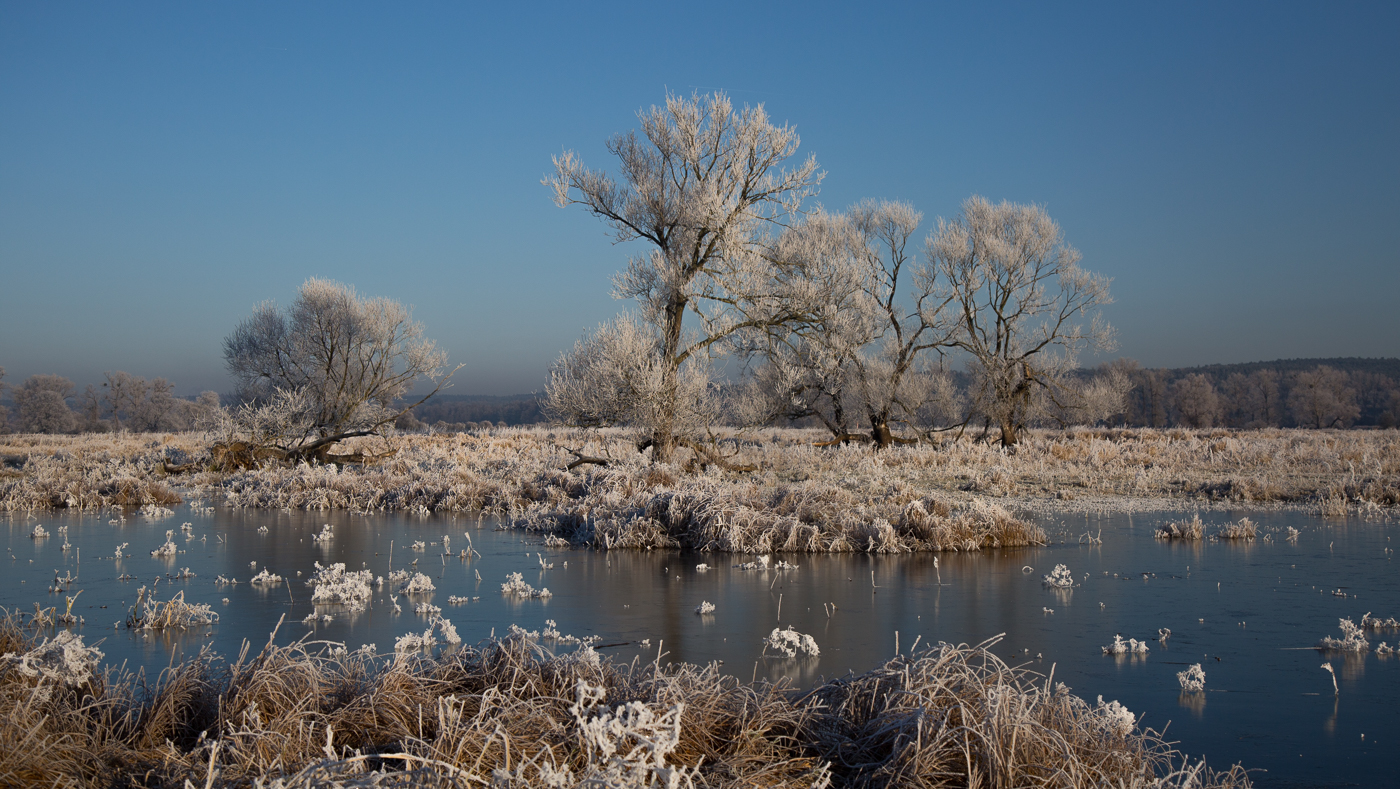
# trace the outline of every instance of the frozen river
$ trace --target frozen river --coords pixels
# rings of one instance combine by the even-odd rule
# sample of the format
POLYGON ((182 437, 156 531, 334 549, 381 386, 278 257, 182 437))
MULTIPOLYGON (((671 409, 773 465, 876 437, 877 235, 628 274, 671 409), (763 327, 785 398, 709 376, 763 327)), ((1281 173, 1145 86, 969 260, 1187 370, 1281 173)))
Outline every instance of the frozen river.
POLYGON ((1311 649, 1325 635, 1339 636, 1338 619, 1400 616, 1400 583, 1391 554, 1393 526, 1277 512, 1204 512, 1207 534, 1246 514, 1274 540, 1165 542, 1151 535, 1170 515, 1063 518, 1045 522, 1056 543, 1043 548, 932 555, 783 555, 797 570, 739 569, 757 557, 660 551, 611 553, 543 546, 538 535, 495 529, 495 521, 426 516, 193 509, 182 505, 170 517, 148 518, 134 512, 6 517, 8 571, 0 581, 0 606, 16 611, 57 605, 81 591, 72 610, 87 621, 77 629, 89 644, 99 640, 108 660, 157 671, 209 644, 225 656, 235 655, 245 639, 261 646, 283 616, 277 642, 306 638, 391 650, 397 637, 426 629, 428 617, 412 613, 415 601, 439 606, 467 644, 504 632, 512 624, 539 631, 551 620, 563 634, 600 637, 599 650, 620 660, 717 661, 740 679, 783 677, 804 688, 819 677, 871 669, 899 649, 936 641, 975 643, 1002 636, 992 651, 1067 683, 1078 696, 1119 700, 1193 757, 1205 756, 1216 769, 1242 761, 1258 785, 1389 785, 1400 771, 1400 658, 1375 653, 1378 641, 1400 642, 1400 630, 1369 633, 1372 651, 1344 655, 1311 649), (388 582, 363 613, 312 605, 307 580, 317 562, 371 570, 377 577, 402 569, 428 574, 437 588, 430 596, 394 601, 388 582), (141 586, 212 606, 220 622, 190 631, 154 633, 120 627, 141 586), (763 658, 762 640, 774 627, 791 627, 816 639, 819 658, 763 658), (523 600, 504 597, 500 585, 513 572, 552 597, 523 600), (1207 674, 1204 694, 1182 694, 1175 674, 1198 662, 1207 674), (1105 656, 1116 634, 1151 642, 1146 655, 1105 656), (1062 591, 1046 587, 1041 580, 1058 563, 1069 568, 1077 586, 1062 591), (253 587, 247 580, 264 567, 289 579, 276 587, 253 587), (169 529, 179 552, 171 558, 151 557, 169 529), (55 576, 74 576, 66 591, 49 592, 55 576), (1335 695, 1323 662, 1333 664, 1341 692, 1335 695), (1102 545, 1075 542, 1085 531, 1102 535, 1102 545), (334 536, 322 543, 312 539, 327 523, 334 536), (1301 531, 1294 544, 1278 533, 1289 526, 1301 531), (713 615, 695 613, 702 601, 716 606, 713 615), (302 622, 313 610, 331 621, 302 622), (1156 640, 1159 627, 1172 630, 1166 642, 1156 640), (51 536, 30 538, 36 524, 51 536), (462 557, 468 541, 480 556, 462 557), (218 575, 241 582, 218 586, 218 575), (195 577, 174 580, 184 567, 195 577), (126 559, 112 558, 124 542, 126 559))

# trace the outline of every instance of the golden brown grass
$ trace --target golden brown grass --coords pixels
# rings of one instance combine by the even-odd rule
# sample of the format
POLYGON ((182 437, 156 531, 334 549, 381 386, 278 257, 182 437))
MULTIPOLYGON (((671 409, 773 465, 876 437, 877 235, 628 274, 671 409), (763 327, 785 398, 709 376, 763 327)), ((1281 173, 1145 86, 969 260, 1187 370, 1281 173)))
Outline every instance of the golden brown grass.
MULTIPOLYGON (((713 666, 615 664, 588 650, 554 657, 528 638, 516 635, 442 655, 381 657, 320 643, 269 646, 226 665, 208 651, 148 682, 143 676, 109 670, 74 688, 9 672, 0 673, 0 785, 185 787, 193 786, 643 786, 672 775, 676 786, 735 787, 859 786, 1249 786, 1242 769, 1216 775, 1201 765, 1188 766, 1157 734, 1136 727, 1115 704, 1092 706, 1042 676, 1006 665, 984 646, 941 645, 894 659, 872 672, 823 683, 804 693, 764 682, 744 684, 713 666)), ((23 652, 35 642, 11 620, 0 623, 0 649, 23 652)))

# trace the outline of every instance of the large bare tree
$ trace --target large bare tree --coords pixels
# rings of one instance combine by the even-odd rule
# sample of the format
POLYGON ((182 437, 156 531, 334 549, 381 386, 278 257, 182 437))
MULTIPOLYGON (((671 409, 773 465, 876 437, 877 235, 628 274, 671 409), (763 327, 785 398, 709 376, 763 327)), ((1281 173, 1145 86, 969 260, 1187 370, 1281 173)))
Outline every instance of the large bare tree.
POLYGON ((255 438, 291 458, 323 458, 336 441, 374 433, 439 390, 448 376, 442 375, 446 355, 424 336, 421 324, 412 320, 409 309, 391 299, 360 297, 350 285, 314 278, 304 282, 291 306, 283 311, 270 302, 263 303, 224 340, 225 365, 236 378, 246 407, 239 412, 255 438), (427 396, 408 406, 397 402, 423 377, 437 384, 427 396))
POLYGON ((975 382, 972 397, 975 407, 988 424, 999 426, 1003 447, 1015 446, 1021 429, 1035 420, 1074 409, 1071 399, 1082 396, 1068 375, 1082 349, 1107 350, 1113 348, 1112 329, 1100 319, 1096 309, 1110 302, 1108 280, 1079 268, 1080 253, 1064 242, 1061 229, 1040 206, 991 202, 977 195, 965 201, 957 218, 942 221, 926 243, 926 254, 951 297, 961 325, 949 342, 968 355, 975 382))
MULTIPOLYGON (((769 253, 774 228, 789 223, 805 199, 814 194, 822 177, 813 158, 785 167, 798 148, 799 137, 790 126, 771 123, 762 106, 735 109, 723 93, 687 97, 668 94, 664 106, 639 112, 640 129, 611 138, 606 147, 617 158, 618 176, 587 168, 571 150, 553 158, 555 173, 546 180, 560 206, 579 205, 612 228, 616 242, 643 241, 650 249, 632 258, 614 280, 614 297, 638 301, 640 322, 649 328, 654 402, 634 425, 647 430, 655 461, 669 461, 677 443, 684 367, 695 357, 717 355, 743 335, 800 318, 820 303, 820 294, 802 290, 782 272, 769 253)), ((566 354, 558 367, 573 365, 566 354)))

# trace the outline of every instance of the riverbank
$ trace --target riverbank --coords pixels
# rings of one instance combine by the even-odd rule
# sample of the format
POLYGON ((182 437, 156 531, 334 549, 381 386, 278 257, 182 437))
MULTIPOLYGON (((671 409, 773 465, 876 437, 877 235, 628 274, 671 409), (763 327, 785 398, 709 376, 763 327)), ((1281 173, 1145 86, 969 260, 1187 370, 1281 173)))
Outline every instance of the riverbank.
POLYGON ((702 467, 683 456, 677 465, 653 464, 621 433, 579 433, 541 428, 505 428, 476 433, 361 440, 370 455, 392 449, 393 455, 373 465, 266 467, 247 471, 170 474, 167 469, 206 462, 208 438, 200 435, 1 436, 0 511, 157 505, 193 498, 235 507, 320 510, 493 513, 515 525, 582 545, 610 548, 678 547, 731 552, 791 552, 962 550, 1041 544, 1047 535, 1014 512, 1111 512, 1237 506, 1298 508, 1329 516, 1389 517, 1400 503, 1400 432, 1384 431, 1075 429, 1030 431, 1014 453, 969 437, 879 451, 868 446, 818 447, 816 431, 766 429, 721 443, 729 463, 756 469, 738 473, 712 463, 702 467), (581 456, 601 461, 569 468, 581 456))

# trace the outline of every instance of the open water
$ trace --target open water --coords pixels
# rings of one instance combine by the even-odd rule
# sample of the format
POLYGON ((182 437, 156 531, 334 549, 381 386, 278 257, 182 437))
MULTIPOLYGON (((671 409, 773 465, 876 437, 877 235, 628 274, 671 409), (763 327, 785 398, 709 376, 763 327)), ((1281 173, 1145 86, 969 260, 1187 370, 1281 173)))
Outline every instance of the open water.
POLYGON ((1400 617, 1400 578, 1392 556, 1394 525, 1266 511, 1202 512, 1208 535, 1245 514, 1261 526, 1261 540, 1186 543, 1155 540, 1153 529, 1180 514, 1058 518, 1044 522, 1056 541, 1047 547, 966 554, 774 556, 799 565, 797 570, 738 569, 757 557, 665 551, 613 552, 544 547, 536 534, 498 530, 491 519, 179 508, 170 517, 150 519, 133 512, 6 517, 0 608, 32 611, 35 603, 64 610, 68 596, 86 623, 76 628, 89 644, 100 640, 108 662, 144 668, 152 674, 208 645, 232 658, 246 639, 258 648, 283 618, 277 642, 306 638, 391 650, 396 639, 429 625, 403 597, 397 614, 388 582, 362 613, 310 604, 313 563, 344 562, 350 570, 406 569, 430 575, 437 590, 423 599, 441 607, 467 644, 504 632, 512 624, 539 631, 551 620, 563 634, 600 637, 599 650, 620 660, 723 661, 723 670, 743 679, 784 677, 800 688, 826 677, 870 669, 900 650, 935 642, 972 643, 999 638, 992 651, 1062 682, 1087 699, 1119 700, 1188 754, 1222 768, 1237 761, 1252 769, 1257 786, 1400 786, 1400 657, 1376 654, 1378 641, 1400 642, 1400 630, 1369 633, 1372 652, 1344 654, 1313 649, 1324 635, 1340 636, 1339 618, 1400 617), (120 625, 144 584, 164 599, 183 591, 187 602, 211 604, 220 621, 192 631, 153 633, 120 625), (814 636, 819 658, 764 658, 762 639, 778 626, 814 636), (524 600, 503 597, 499 587, 513 571, 552 597, 524 600), (1206 670, 1206 692, 1183 695, 1175 674, 1196 662, 1206 670), (1115 635, 1151 642, 1146 655, 1103 655, 1115 635), (1072 589, 1049 589, 1041 580, 1059 563, 1073 572, 1072 589), (253 587, 247 579, 265 567, 289 580, 276 588, 253 587), (181 552, 170 558, 151 557, 169 529, 181 552), (76 578, 63 591, 49 591, 56 575, 76 578), (325 543, 312 539, 329 522, 335 536, 325 543), (334 617, 328 622, 302 623, 314 611, 334 617), (1340 692, 1335 694, 1323 662, 1333 665, 1340 692), (1087 531, 1102 539, 1101 545, 1076 542, 1087 531), (1294 544, 1282 539, 1289 526, 1302 532, 1294 544), (702 600, 716 606, 709 616, 695 613, 702 600), (121 543, 129 543, 124 560, 112 558, 121 543), (479 557, 461 558, 469 540, 479 557), (219 574, 242 583, 216 586, 219 574), (36 524, 52 536, 31 539, 36 524), (196 576, 173 580, 183 567, 196 576), (472 599, 454 606, 451 594, 472 599))

